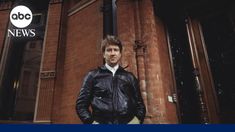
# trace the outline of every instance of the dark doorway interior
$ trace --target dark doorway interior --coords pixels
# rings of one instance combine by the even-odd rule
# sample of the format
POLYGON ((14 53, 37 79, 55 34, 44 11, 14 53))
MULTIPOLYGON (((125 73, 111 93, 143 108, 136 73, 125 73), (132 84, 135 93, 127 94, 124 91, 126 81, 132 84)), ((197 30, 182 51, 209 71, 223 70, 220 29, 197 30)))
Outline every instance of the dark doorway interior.
POLYGON ((219 115, 222 123, 235 123, 235 80, 234 76, 235 74, 235 24, 234 26, 235 20, 235 16, 228 13, 222 13, 205 19, 201 22, 206 45, 208 54, 208 57, 212 74, 214 80, 214 84, 219 104, 219 115))
POLYGON ((41 59, 42 49, 42 40, 32 40, 28 41, 24 40, 13 40, 10 50, 8 51, 9 57, 6 63, 6 67, 3 78, 2 84, 0 90, 0 120, 13 120, 28 121, 32 121, 34 116, 34 109, 36 100, 36 96, 38 80, 41 59))
POLYGON ((198 100, 195 80, 194 71, 190 49, 187 33, 185 21, 186 20, 182 17, 176 17, 175 16, 174 21, 171 21, 167 22, 167 26, 169 37, 170 45, 172 56, 174 71, 176 83, 178 99, 179 107, 179 114, 181 121, 181 123, 199 123, 201 122, 200 117, 200 111, 199 102, 198 100))
MULTIPOLYGON (((155 14, 165 22, 169 33, 171 49, 175 75, 177 93, 179 100, 179 116, 181 119, 181 123, 200 123, 200 111, 196 94, 197 92, 194 80, 193 69, 190 50, 189 49, 188 37, 185 26, 186 25, 185 18, 195 19, 201 21, 203 35, 204 35, 206 50, 209 58, 198 58, 209 60, 210 67, 218 100, 219 111, 218 115, 221 123, 235 123, 235 80, 233 76, 235 73, 235 24, 235 19, 234 10, 235 4, 234 0, 181 0, 177 1, 171 0, 154 0, 155 8, 155 14)), ((200 73, 202 76, 209 73, 200 73)), ((215 98, 213 102, 218 102, 215 98)))
POLYGON ((195 79, 194 69, 193 64, 189 41, 187 31, 186 22, 187 24, 186 18, 187 14, 186 9, 184 6, 186 4, 185 1, 176 1, 154 0, 154 7, 156 16, 160 17, 164 22, 166 24, 166 28, 168 33, 169 40, 169 44, 173 65, 173 69, 175 77, 176 85, 176 90, 178 98, 178 107, 179 111, 178 115, 180 123, 201 123, 201 119, 199 101, 197 89, 197 85, 195 79))
POLYGON ((8 64, 5 70, 5 71, 2 84, 0 90, 0 118, 4 120, 12 119, 13 118, 14 108, 14 104, 16 96, 17 81, 19 77, 20 71, 20 66, 22 62, 23 51, 24 47, 24 43, 20 43, 18 44, 12 45, 11 50, 9 50, 9 54, 11 54, 9 57, 9 58, 6 63, 8 64))

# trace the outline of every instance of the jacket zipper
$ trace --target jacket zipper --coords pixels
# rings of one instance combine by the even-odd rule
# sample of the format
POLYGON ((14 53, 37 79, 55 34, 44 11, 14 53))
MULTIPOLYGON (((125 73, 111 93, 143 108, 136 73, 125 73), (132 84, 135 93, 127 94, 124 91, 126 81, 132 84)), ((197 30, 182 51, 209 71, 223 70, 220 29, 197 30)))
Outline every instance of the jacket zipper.
POLYGON ((114 76, 112 74, 112 82, 111 86, 112 92, 112 122, 114 122, 114 108, 115 110, 114 105, 114 90, 113 86, 114 80, 114 76))
POLYGON ((112 77, 111 87, 112 93, 112 123, 115 123, 115 118, 116 114, 115 109, 115 105, 116 101, 115 103, 116 89, 114 88, 115 74, 114 75, 112 74, 111 73, 112 77))

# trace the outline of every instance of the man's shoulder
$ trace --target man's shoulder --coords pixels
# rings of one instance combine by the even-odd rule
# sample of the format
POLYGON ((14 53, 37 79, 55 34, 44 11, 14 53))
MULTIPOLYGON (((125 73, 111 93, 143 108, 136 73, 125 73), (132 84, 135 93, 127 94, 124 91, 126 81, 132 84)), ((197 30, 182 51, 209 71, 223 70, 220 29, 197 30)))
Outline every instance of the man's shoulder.
POLYGON ((127 76, 132 79, 135 79, 136 77, 133 73, 124 69, 123 70, 122 72, 127 76))
POLYGON ((122 72, 128 75, 132 76, 135 75, 131 72, 124 69, 122 72))
POLYGON ((99 68, 94 68, 96 69, 90 69, 88 72, 88 74, 94 74, 98 72, 99 70, 99 68))

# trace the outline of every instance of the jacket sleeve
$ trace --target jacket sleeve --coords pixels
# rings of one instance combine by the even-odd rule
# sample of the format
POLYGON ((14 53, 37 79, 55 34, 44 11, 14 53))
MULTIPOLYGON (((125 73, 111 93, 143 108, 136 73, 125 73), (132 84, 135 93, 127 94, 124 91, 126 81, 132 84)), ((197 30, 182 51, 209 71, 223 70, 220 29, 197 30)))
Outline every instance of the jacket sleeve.
POLYGON ((132 77, 132 82, 134 89, 134 97, 136 101, 136 112, 135 116, 139 119, 141 124, 143 123, 145 117, 146 111, 145 105, 144 104, 143 99, 141 95, 140 89, 139 82, 133 74, 132 77))
POLYGON ((90 72, 85 76, 80 92, 76 101, 76 111, 79 117, 84 124, 91 124, 93 121, 92 115, 89 109, 90 103, 91 103, 92 89, 92 78, 93 80, 92 73, 90 72))

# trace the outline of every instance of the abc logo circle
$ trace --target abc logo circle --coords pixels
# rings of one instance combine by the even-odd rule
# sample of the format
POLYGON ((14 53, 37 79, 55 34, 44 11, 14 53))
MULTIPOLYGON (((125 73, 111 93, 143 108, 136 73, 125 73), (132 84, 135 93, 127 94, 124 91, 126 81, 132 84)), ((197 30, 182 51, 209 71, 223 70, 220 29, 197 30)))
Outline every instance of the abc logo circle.
POLYGON ((11 12, 10 15, 10 20, 13 25, 19 28, 23 28, 28 26, 32 21, 32 17, 33 18, 31 10, 28 7, 21 5, 14 7, 11 12))

